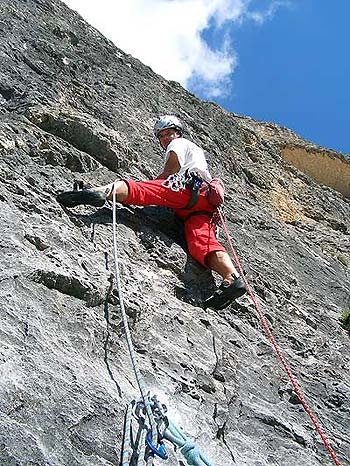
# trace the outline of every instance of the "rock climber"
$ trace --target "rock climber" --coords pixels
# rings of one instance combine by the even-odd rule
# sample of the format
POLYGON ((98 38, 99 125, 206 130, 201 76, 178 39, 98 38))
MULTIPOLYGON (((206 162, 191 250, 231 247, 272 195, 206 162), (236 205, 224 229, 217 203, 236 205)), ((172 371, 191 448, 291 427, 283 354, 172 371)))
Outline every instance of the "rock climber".
POLYGON ((131 179, 118 180, 108 185, 87 189, 83 189, 64 192, 57 196, 57 201, 64 206, 69 208, 84 204, 102 208, 106 200, 111 201, 115 192, 117 202, 127 205, 144 206, 162 206, 172 208, 176 216, 184 222, 184 232, 189 254, 203 266, 217 272, 222 278, 222 282, 214 294, 204 301, 203 308, 211 307, 218 310, 227 307, 231 302, 245 293, 246 289, 225 248, 216 238, 216 226, 213 217, 216 207, 210 204, 206 195, 206 190, 198 189, 203 183, 207 185, 212 179, 203 150, 193 142, 183 137, 184 131, 184 123, 174 115, 163 115, 156 122, 154 126, 154 133, 165 153, 163 170, 156 179, 137 182, 131 179), (197 199, 193 200, 194 184, 197 188, 197 199))

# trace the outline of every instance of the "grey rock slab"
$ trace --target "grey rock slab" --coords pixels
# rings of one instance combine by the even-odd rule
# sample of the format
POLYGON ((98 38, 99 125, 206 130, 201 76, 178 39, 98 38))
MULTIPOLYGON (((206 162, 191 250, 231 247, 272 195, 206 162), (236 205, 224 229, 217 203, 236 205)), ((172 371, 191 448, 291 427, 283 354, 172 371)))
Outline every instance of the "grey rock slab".
MULTIPOLYGON (((116 288, 112 242, 111 207, 64 209, 54 199, 59 192, 70 189, 77 178, 91 185, 106 184, 122 176, 141 180, 156 177, 162 164, 162 152, 152 134, 153 121, 161 113, 177 113, 186 120, 188 136, 205 148, 212 173, 223 178, 227 189, 225 220, 243 269, 269 325, 297 381, 343 465, 350 457, 348 430, 350 423, 349 333, 337 318, 350 305, 349 198, 284 160, 281 150, 286 144, 348 163, 343 155, 324 151, 284 128, 230 113, 185 91, 178 83, 166 80, 119 49, 58 0, 15 0, 0 3, 0 233, 0 374, 0 463, 9 466, 113 465, 119 462, 125 406, 139 395, 123 330, 116 288)), ((180 226, 167 209, 117 206, 117 242, 125 307, 140 369, 147 386, 167 405, 170 416, 217 466, 250 465, 303 466, 333 464, 330 457, 298 399, 250 300, 245 296, 223 311, 202 310, 199 303, 213 291, 218 280, 187 256, 180 226)), ((168 445, 170 466, 180 465, 181 454, 168 445)))

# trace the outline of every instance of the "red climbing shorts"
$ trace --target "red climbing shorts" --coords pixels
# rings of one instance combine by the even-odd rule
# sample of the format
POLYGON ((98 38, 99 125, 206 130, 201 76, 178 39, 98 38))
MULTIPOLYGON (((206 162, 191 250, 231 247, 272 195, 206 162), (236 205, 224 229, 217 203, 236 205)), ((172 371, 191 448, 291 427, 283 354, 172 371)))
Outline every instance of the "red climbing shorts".
POLYGON ((174 191, 169 188, 162 186, 163 180, 152 180, 141 182, 136 182, 130 179, 124 179, 128 186, 129 192, 127 199, 123 201, 125 205, 148 206, 152 205, 172 208, 177 216, 184 221, 184 228, 186 241, 189 253, 193 258, 206 268, 205 260, 208 253, 216 251, 226 251, 225 247, 216 240, 216 226, 212 219, 211 213, 215 211, 214 207, 210 205, 204 193, 200 194, 198 201, 195 206, 190 209, 184 209, 189 202, 191 197, 191 192, 189 188, 178 191, 174 191), (195 215, 190 214, 203 211, 209 213, 199 213, 195 215))

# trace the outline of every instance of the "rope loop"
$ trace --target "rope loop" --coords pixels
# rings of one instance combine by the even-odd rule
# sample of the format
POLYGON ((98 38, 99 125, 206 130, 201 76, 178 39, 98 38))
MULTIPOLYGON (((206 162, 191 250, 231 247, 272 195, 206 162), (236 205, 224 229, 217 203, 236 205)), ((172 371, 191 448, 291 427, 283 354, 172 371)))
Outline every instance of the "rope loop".
POLYGON ((192 441, 188 440, 181 448, 180 450, 189 465, 194 465, 194 466, 198 465, 198 463, 200 459, 200 453, 198 448, 192 441))

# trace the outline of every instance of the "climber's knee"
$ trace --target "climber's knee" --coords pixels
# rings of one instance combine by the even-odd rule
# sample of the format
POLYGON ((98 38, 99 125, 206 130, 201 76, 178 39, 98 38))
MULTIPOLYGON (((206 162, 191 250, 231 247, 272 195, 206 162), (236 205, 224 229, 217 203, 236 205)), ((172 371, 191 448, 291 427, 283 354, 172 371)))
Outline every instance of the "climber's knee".
POLYGON ((116 199, 118 202, 122 202, 127 199, 127 198, 129 194, 129 190, 128 186, 126 182, 122 180, 113 183, 113 184, 109 185, 106 194, 106 199, 112 201, 113 199, 113 194, 115 191, 116 195, 116 199))

